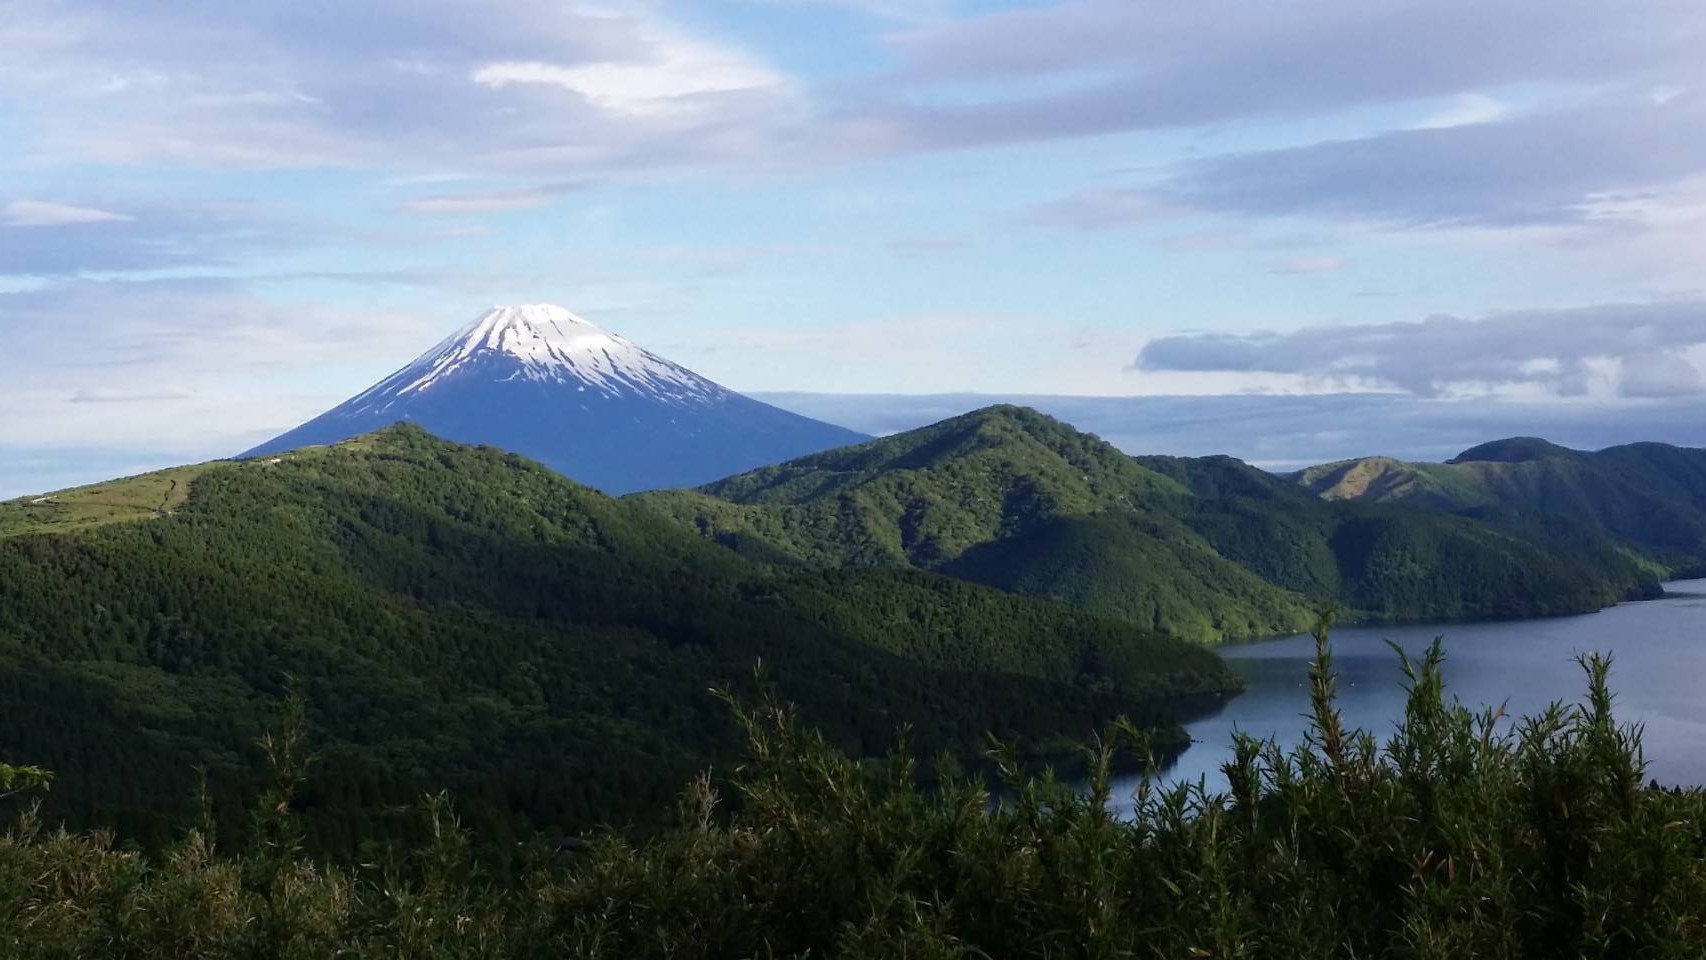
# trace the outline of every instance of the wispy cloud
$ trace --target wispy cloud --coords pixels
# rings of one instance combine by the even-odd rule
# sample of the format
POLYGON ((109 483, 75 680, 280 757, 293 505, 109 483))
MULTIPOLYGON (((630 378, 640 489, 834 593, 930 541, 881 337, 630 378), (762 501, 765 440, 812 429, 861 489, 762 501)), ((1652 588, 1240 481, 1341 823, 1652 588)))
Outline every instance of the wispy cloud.
POLYGON ((1271 272, 1281 274, 1311 274, 1335 272, 1344 268, 1346 262, 1342 257, 1325 255, 1297 255, 1279 258, 1270 267, 1271 272))
POLYGON ((954 0, 744 0, 748 3, 779 8, 838 7, 889 20, 910 23, 926 23, 946 19, 959 4, 954 0))
POLYGON ((13 200, 0 207, 0 224, 18 227, 48 227, 107 222, 125 222, 135 219, 128 215, 91 207, 36 200, 13 200))
POLYGON ((380 307, 333 308, 265 300, 240 282, 225 280, 162 280, 142 282, 65 281, 24 292, 0 293, 0 316, 7 331, 57 331, 55 336, 26 335, 9 338, 0 354, 0 384, 4 384, 5 403, 0 403, 0 434, 12 445, 195 450, 205 455, 229 455, 269 432, 298 423, 344 397, 347 382, 371 382, 441 336, 447 321, 431 314, 380 307), (303 369, 319 370, 332 381, 316 387, 299 376, 303 369))
POLYGON ((77 389, 69 398, 67 402, 80 404, 93 403, 99 404, 114 403, 138 403, 189 399, 192 395, 186 391, 174 390, 130 391, 93 388, 77 389))
POLYGON ((1066 0, 942 22, 898 34, 894 40, 906 63, 878 90, 886 105, 881 111, 903 139, 940 145, 1008 142, 1221 122, 1236 118, 1321 114, 1366 104, 1460 97, 1518 84, 1555 84, 1578 88, 1650 78, 1653 85, 1693 76, 1706 35, 1706 10, 1685 0, 1643 0, 1612 8, 1589 0, 1563 0, 1543 6, 1448 0, 1371 5, 1347 0, 1304 0, 1278 7, 1219 0, 1177 5, 1138 4, 1122 0, 1066 0), (932 96, 970 86, 986 93, 977 98, 932 96))
POLYGON ((1608 96, 1584 107, 1528 115, 1504 121, 1395 131, 1359 139, 1330 141, 1299 147, 1214 157, 1182 165, 1172 178, 1150 188, 1167 201, 1183 207, 1243 217, 1307 216, 1335 220, 1406 226, 1504 226, 1633 222, 1629 217, 1614 218, 1595 208, 1596 199, 1611 194, 1665 187, 1706 171, 1706 95, 1690 92, 1656 105, 1644 96, 1608 96))
POLYGON ((1498 99, 1479 93, 1465 93, 1455 96, 1448 106, 1428 115, 1412 126, 1419 129, 1429 129, 1446 128, 1495 121, 1509 115, 1509 107, 1498 99))
POLYGON ((725 40, 685 30, 655 4, 597 6, 542 0, 509 0, 499 8, 447 0, 376 0, 364 4, 361 29, 351 29, 334 8, 270 0, 224 6, 206 3, 144 8, 94 1, 11 0, 0 23, 0 89, 26 105, 16 114, 40 132, 56 155, 110 163, 179 162, 260 167, 389 167, 410 173, 452 169, 481 173, 575 176, 751 160, 794 115, 788 79, 758 57, 725 40))
POLYGON ((325 241, 339 230, 328 224, 309 220, 282 208, 247 202, 226 202, 200 197, 179 202, 137 202, 126 215, 87 207, 12 202, 0 209, 0 276, 56 276, 188 268, 231 268, 250 255, 272 255, 325 241))
POLYGON ((1024 220, 1032 224, 1050 226, 1064 226, 1090 230, 1103 230, 1127 227, 1150 222, 1178 213, 1163 200, 1144 190, 1104 188, 1079 192, 1060 199, 1035 205, 1025 212, 1024 220))
POLYGON ((583 188, 579 182, 533 186, 506 190, 433 195, 409 200, 398 205, 397 210, 403 213, 441 215, 476 215, 534 209, 550 205, 565 196, 583 188))
POLYGON ((736 51, 696 40, 649 23, 645 55, 626 61, 602 61, 576 64, 506 60, 481 65, 470 74, 473 82, 497 90, 516 85, 540 85, 561 88, 576 94, 600 108, 622 115, 644 117, 701 109, 706 98, 757 91, 776 91, 786 87, 786 80, 772 68, 736 51))

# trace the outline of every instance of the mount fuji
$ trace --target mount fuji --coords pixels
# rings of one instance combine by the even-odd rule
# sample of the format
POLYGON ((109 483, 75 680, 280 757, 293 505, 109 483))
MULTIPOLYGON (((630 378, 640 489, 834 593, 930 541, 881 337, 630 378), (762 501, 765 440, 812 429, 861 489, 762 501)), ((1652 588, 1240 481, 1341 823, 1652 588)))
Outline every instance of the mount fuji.
POLYGON ((400 370, 341 405, 241 455, 250 458, 335 442, 406 420, 450 441, 491 445, 532 458, 573 479, 614 495, 648 489, 695 486, 758 467, 869 439, 863 434, 795 414, 736 393, 554 305, 496 306, 400 370))

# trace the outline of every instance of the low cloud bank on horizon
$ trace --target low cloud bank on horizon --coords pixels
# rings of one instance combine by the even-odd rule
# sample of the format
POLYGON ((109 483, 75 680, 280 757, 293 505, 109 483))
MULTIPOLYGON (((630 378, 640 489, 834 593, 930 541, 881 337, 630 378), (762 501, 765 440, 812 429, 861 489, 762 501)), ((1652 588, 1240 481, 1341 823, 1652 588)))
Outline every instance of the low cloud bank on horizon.
POLYGON ((1260 372, 1303 376, 1323 382, 1362 382, 1423 397, 1513 391, 1569 397, 1611 396, 1630 398, 1686 397, 1706 393, 1706 302, 1684 301, 1509 312, 1474 320, 1448 316, 1385 324, 1313 326, 1282 333, 1176 335, 1149 341, 1134 362, 1142 370, 1260 372))

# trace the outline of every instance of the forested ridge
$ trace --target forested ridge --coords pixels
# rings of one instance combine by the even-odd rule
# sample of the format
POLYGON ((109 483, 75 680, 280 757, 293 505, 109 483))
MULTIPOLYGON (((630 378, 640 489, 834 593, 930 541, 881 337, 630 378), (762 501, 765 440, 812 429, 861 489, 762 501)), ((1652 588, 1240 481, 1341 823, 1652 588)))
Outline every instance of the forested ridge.
POLYGON ((1299 472, 1291 478, 1307 491, 1331 500, 1392 504, 1495 521, 1513 527, 1612 543, 1672 578, 1706 575, 1706 450, 1649 442, 1626 444, 1592 452, 1571 449, 1537 438, 1522 437, 1481 444, 1444 463, 1411 463, 1378 456, 1323 465, 1299 472))
POLYGON ((472 828, 487 842, 657 817, 692 774, 734 758, 740 738, 710 687, 754 691, 753 671, 855 756, 881 752, 903 724, 920 750, 977 763, 987 733, 1013 738, 1034 761, 1072 755, 1069 746, 1118 715, 1133 714, 1175 747, 1181 735, 1170 719, 1177 698, 1216 697, 1238 682, 1211 652, 1109 620, 917 571, 778 569, 696 536, 641 503, 609 499, 514 455, 444 443, 405 425, 349 443, 261 461, 203 467, 184 501, 144 519, 0 538, 0 762, 40 764, 57 774, 42 815, 77 827, 112 826, 128 841, 160 845, 193 813, 197 768, 204 769, 212 818, 233 838, 251 830, 246 807, 258 790, 256 740, 290 690, 301 694, 319 738, 319 761, 299 803, 309 848, 347 857, 410 829, 406 811, 425 790, 450 789, 472 828))
POLYGON ((1588 612, 1621 600, 1657 595, 1659 567, 1620 551, 1616 543, 1570 532, 1375 504, 1325 502, 1288 481, 1228 458, 1129 457, 1101 440, 1030 409, 998 405, 913 431, 743 474, 691 491, 667 491, 638 497, 712 539, 769 561, 847 567, 910 566, 1061 602, 1204 643, 1297 631, 1322 604, 1340 604, 1351 617, 1386 620, 1475 619, 1588 612))

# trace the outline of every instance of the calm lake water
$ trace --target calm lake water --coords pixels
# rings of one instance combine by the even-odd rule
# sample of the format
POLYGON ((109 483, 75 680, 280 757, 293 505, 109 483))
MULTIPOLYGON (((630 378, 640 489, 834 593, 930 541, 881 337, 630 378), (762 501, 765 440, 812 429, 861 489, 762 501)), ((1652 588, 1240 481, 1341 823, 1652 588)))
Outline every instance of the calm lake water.
MULTIPOLYGON (((1585 675, 1573 658, 1582 653, 1600 652, 1614 657, 1611 678, 1618 721, 1642 723, 1649 775, 1664 783, 1706 785, 1706 579, 1667 584, 1667 599, 1620 605, 1586 616, 1529 621, 1337 628, 1332 635, 1340 708, 1348 726, 1361 726, 1385 740, 1402 714, 1405 700, 1397 658, 1384 642, 1391 639, 1413 655, 1422 652, 1435 636, 1444 636, 1446 690, 1472 708, 1508 703, 1507 712, 1516 717, 1534 713, 1556 700, 1578 703, 1586 692, 1585 675)), ((1165 776, 1169 780, 1206 778, 1211 789, 1225 789, 1219 766, 1229 758, 1233 730, 1277 739, 1288 748, 1301 742, 1308 706, 1307 669, 1314 650, 1311 637, 1297 636, 1228 646, 1221 651, 1246 680, 1247 690, 1217 713, 1188 725, 1194 744, 1165 776)), ((1116 785, 1115 802, 1130 795, 1130 781, 1116 785)))

